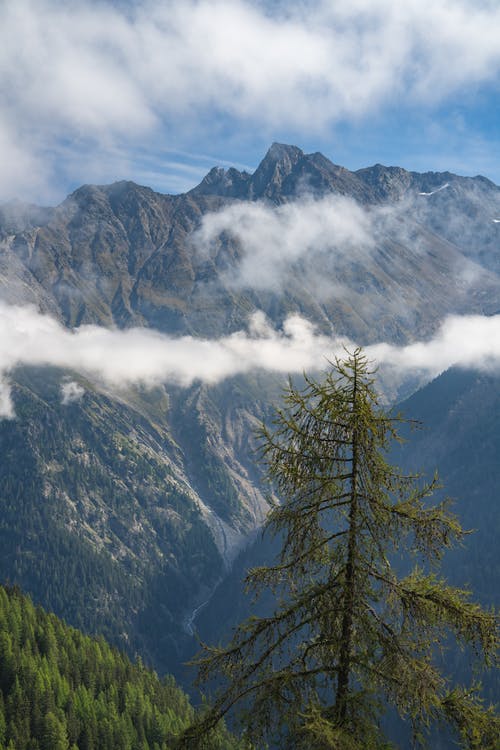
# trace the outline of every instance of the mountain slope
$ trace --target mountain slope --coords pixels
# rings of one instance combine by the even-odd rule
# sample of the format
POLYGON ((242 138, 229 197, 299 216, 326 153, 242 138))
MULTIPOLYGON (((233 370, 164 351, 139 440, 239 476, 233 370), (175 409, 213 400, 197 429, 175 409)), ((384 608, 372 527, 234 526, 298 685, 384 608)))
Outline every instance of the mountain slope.
POLYGON ((102 633, 132 654, 141 653, 145 659, 163 670, 175 668, 186 636, 183 624, 190 610, 222 576, 247 535, 262 520, 265 504, 248 451, 247 436, 255 417, 249 408, 253 393, 236 381, 227 384, 211 397, 200 385, 172 397, 162 388, 152 392, 131 389, 113 397, 79 377, 83 394, 77 402, 61 404, 61 371, 29 368, 16 371, 14 394, 17 419, 0 421, 0 567, 4 577, 19 584, 59 615, 88 632, 102 633))
POLYGON ((188 482, 175 465, 175 450, 165 430, 146 419, 140 412, 108 398, 93 389, 87 389, 82 402, 61 406, 59 388, 61 373, 42 371, 18 371, 15 395, 17 419, 0 423, 0 440, 3 458, 0 468, 0 564, 4 575, 35 594, 36 599, 88 632, 102 632, 129 649, 165 664, 177 651, 171 640, 172 629, 180 629, 186 599, 196 594, 201 578, 207 586, 221 575, 223 563, 188 482), (160 610, 155 606, 159 598, 165 602, 160 610))
POLYGON ((468 584, 483 604, 500 606, 500 592, 496 583, 500 578, 500 562, 497 542, 500 531, 500 516, 498 509, 500 474, 498 459, 500 452, 500 378, 494 374, 479 374, 472 371, 453 369, 448 371, 405 401, 401 406, 403 413, 421 422, 423 427, 407 436, 408 440, 394 455, 404 466, 413 471, 422 470, 429 476, 437 469, 443 486, 443 493, 453 499, 453 507, 464 527, 474 531, 466 539, 463 547, 445 555, 445 572, 455 584, 468 584))

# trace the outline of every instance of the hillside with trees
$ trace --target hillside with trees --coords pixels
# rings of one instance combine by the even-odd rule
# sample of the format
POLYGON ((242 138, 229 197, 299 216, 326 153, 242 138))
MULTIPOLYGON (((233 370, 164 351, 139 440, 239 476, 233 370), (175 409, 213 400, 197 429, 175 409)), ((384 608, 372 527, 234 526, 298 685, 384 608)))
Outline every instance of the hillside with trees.
MULTIPOLYGON (((134 664, 124 655, 101 639, 92 639, 32 603, 19 589, 0 587, 0 750, 144 750, 168 750, 173 747, 174 738, 194 719, 194 711, 187 697, 175 684, 172 677, 161 679, 139 661, 134 664)), ((235 750, 240 746, 223 727, 207 746, 214 750, 235 750)))

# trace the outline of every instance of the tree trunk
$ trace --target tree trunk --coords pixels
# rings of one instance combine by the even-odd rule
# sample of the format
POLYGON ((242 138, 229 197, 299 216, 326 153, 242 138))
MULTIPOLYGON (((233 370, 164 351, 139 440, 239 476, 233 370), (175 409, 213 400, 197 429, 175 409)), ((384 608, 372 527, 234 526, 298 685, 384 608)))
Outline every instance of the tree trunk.
POLYGON ((345 721, 347 714, 347 699, 351 666, 352 635, 355 599, 355 564, 357 540, 357 526, 358 508, 357 485, 359 440, 357 422, 357 367, 354 371, 352 408, 354 421, 352 439, 352 470, 350 500, 348 545, 347 554, 344 593, 344 606, 341 637, 335 707, 335 714, 337 719, 341 724, 345 721))

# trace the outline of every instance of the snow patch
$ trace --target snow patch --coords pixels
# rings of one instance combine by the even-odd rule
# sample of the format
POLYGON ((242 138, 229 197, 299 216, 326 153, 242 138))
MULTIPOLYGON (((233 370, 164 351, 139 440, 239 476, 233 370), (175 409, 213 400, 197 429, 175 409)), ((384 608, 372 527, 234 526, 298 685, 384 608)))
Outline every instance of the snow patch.
POLYGON ((445 184, 434 190, 429 192, 419 192, 418 194, 422 196, 430 196, 443 190, 449 187, 449 183, 445 183, 445 184))

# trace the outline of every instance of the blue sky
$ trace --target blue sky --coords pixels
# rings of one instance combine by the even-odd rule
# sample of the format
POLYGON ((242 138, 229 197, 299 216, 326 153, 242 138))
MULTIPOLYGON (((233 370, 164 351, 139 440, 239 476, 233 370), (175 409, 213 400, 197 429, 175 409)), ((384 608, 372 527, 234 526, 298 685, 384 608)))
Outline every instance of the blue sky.
POLYGON ((0 4, 0 201, 18 198, 52 205, 81 183, 131 179, 167 193, 188 190, 214 165, 254 169, 273 140, 296 144, 307 152, 319 150, 335 162, 354 169, 380 162, 422 171, 430 170, 485 175, 500 185, 500 4, 495 0, 299 0, 273 4, 255 0, 150 0, 141 2, 20 0, 0 4))

